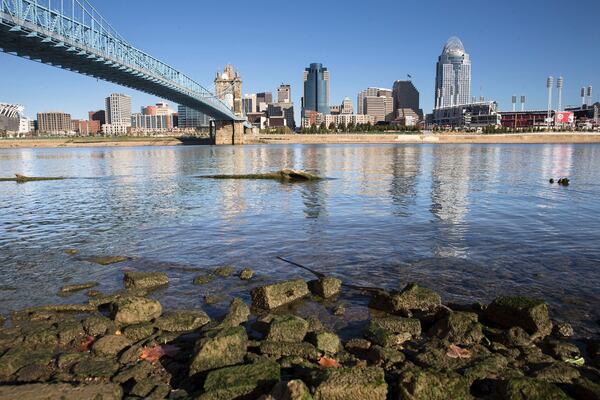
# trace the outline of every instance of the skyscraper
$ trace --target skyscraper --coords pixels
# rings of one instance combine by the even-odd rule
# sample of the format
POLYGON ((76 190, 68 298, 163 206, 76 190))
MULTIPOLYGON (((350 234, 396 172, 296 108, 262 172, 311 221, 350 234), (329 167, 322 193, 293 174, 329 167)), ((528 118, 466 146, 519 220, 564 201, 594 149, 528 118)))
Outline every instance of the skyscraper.
POLYGON ((330 80, 329 71, 320 63, 311 63, 309 68, 306 68, 304 72, 304 90, 302 114, 303 116, 306 111, 315 111, 319 113, 326 114, 329 112, 329 84, 330 80))
POLYGON ((471 61, 468 53, 466 53, 462 42, 456 37, 451 37, 444 46, 443 51, 438 59, 436 71, 435 108, 447 107, 458 105, 468 104, 471 97, 471 61))
POLYGON ((131 108, 131 97, 123 94, 114 93, 105 99, 106 121, 107 124, 123 127, 127 127, 131 126, 131 117, 132 113, 131 108))
POLYGON ((411 81, 407 80, 406 81, 398 80, 394 82, 392 93, 393 91, 394 113, 397 118, 397 111, 403 109, 409 109, 420 116, 422 119, 422 111, 420 107, 419 93, 411 81))
POLYGON ((370 87, 360 92, 357 97, 358 114, 369 115, 374 117, 376 122, 386 121, 390 121, 394 119, 394 108, 392 94, 392 90, 383 88, 378 88, 370 87))
POLYGON ((208 127, 210 119, 209 116, 201 112, 185 106, 180 104, 178 107, 178 124, 179 128, 184 129, 194 129, 204 127, 208 127))

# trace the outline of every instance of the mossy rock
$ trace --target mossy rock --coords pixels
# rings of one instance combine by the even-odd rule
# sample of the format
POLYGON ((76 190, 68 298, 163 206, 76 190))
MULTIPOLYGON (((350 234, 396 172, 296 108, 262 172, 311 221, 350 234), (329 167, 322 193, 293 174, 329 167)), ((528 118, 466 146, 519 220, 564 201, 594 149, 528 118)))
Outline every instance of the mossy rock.
POLYGON ((296 279, 256 288, 251 291, 252 303, 255 308, 270 310, 285 305, 309 295, 308 287, 305 281, 301 279, 296 279))
POLYGON ((375 309, 381 310, 392 314, 411 315, 411 311, 432 311, 438 308, 441 304, 441 299, 438 294, 428 289, 420 287, 414 283, 410 283, 400 292, 389 292, 382 291, 375 293, 371 299, 369 306, 375 309))
POLYGON ((167 285, 169 281, 168 277, 165 273, 159 272, 125 272, 124 277, 124 283, 127 288, 142 289, 152 289, 167 285))
POLYGON ((531 378, 524 378, 514 378, 507 381, 502 385, 502 394, 504 399, 509 400, 568 400, 571 398, 555 385, 547 382, 541 381, 531 378))
POLYGON ((320 297, 326 299, 335 296, 339 294, 341 290, 342 282, 340 279, 330 276, 326 276, 324 277, 320 277, 319 279, 308 282, 309 288, 312 294, 320 297))
POLYGON ((214 275, 222 277, 229 277, 234 274, 235 270, 232 266, 223 266, 217 268, 213 271, 214 275))
POLYGON ((305 320, 299 317, 292 315, 287 315, 283 316, 278 316, 273 319, 270 324, 266 340, 280 342, 301 342, 305 337, 309 327, 309 323, 305 320))
POLYGON ((438 337, 454 344, 467 345, 478 343, 484 338, 482 326, 478 321, 478 314, 467 312, 451 312, 435 324, 429 331, 429 335, 438 337))
POLYGON ((314 400, 384 400, 387 398, 388 386, 384 378, 384 373, 383 369, 375 367, 368 367, 366 368, 349 368, 329 369, 324 374, 324 378, 316 388, 314 396, 314 400))
POLYGON ((429 370, 409 369, 403 372, 400 377, 398 387, 401 398, 407 400, 445 400, 450 398, 454 400, 469 400, 473 399, 470 393, 470 384, 467 379, 463 377, 458 373, 449 371, 443 372, 429 370))
POLYGON ((281 342, 263 341, 260 345, 260 352, 265 355, 276 357, 289 356, 296 356, 311 360, 317 360, 319 356, 319 353, 315 346, 306 342, 290 343, 292 342, 281 342))
POLYGON ((117 324, 126 325, 137 324, 150 321, 160 317, 162 310, 161 304, 157 301, 141 297, 133 297, 117 301, 117 302, 112 305, 112 317, 117 324))
POLYGON ((550 320, 547 306, 543 301, 526 297, 518 296, 504 296, 496 299, 486 308, 484 316, 488 321, 505 328, 509 328, 514 326, 518 326, 522 328, 530 334, 534 334, 539 337, 543 337, 549 335, 552 330, 552 324, 550 320))
POLYGON ((207 284, 213 281, 216 277, 212 274, 203 274, 195 277, 193 283, 195 285, 202 285, 207 284))
POLYGON ((210 319, 204 311, 198 310, 181 310, 179 311, 169 311, 164 314, 155 321, 155 326, 160 329, 167 332, 184 332, 196 330, 210 322, 210 319))
POLYGON ((208 333, 207 337, 200 339, 196 344, 196 352, 191 361, 190 368, 190 376, 206 371, 241 363, 246 355, 248 339, 245 329, 239 326, 208 333))
POLYGON ((266 360, 262 360, 255 363, 247 365, 234 366, 211 371, 207 375, 204 385, 204 389, 206 393, 199 397, 203 400, 216 399, 226 399, 249 398, 260 394, 270 390, 272 386, 280 380, 280 366, 275 362, 266 360))
POLYGON ((219 326, 223 328, 237 326, 244 323, 248 321, 248 317, 250 316, 250 309, 242 300, 238 298, 234 298, 230 304, 228 313, 227 314, 219 326))

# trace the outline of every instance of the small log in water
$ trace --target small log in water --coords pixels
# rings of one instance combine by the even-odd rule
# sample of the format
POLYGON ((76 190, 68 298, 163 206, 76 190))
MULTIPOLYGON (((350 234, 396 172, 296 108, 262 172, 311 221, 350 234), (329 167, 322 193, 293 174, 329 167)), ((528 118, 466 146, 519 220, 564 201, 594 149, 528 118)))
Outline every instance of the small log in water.
POLYGON ((0 178, 0 182, 6 182, 8 181, 20 183, 24 183, 34 181, 44 181, 59 180, 63 180, 67 178, 61 177, 30 177, 23 175, 19 174, 15 174, 15 178, 0 178))
POLYGON ((248 179, 252 180, 261 179, 284 181, 288 182, 305 181, 314 181, 323 179, 323 178, 305 171, 289 169, 285 169, 275 172, 252 174, 243 174, 221 175, 215 175, 199 176, 199 178, 216 179, 248 179))

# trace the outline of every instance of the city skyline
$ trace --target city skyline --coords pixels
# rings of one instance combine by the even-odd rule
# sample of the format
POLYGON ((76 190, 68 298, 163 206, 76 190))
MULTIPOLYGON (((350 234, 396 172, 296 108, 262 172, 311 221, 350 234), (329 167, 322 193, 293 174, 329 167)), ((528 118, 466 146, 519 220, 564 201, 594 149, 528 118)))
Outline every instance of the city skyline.
MULTIPOLYGON (((425 112, 430 112, 434 103, 435 61, 448 37, 455 35, 461 38, 473 59, 472 96, 498 100, 501 111, 510 109, 511 95, 527 95, 528 108, 545 108, 544 79, 549 75, 565 77, 563 105, 578 105, 580 87, 589 85, 600 86, 599 76, 596 68, 598 56, 591 51, 598 38, 598 33, 594 31, 593 15, 600 7, 596 2, 584 0, 581 4, 587 13, 557 13, 558 2, 531 2, 523 6, 510 2, 503 6, 505 11, 517 11, 510 21, 490 19, 489 13, 471 8, 472 2, 464 2, 462 7, 451 7, 439 2, 437 7, 411 6, 408 11, 423 14, 427 8, 428 20, 435 21, 446 15, 467 23, 420 30, 416 40, 409 36, 400 44, 402 52, 391 46, 399 37, 379 39, 372 47, 373 56, 360 58, 347 52, 349 47, 373 37, 367 32, 366 38, 347 44, 341 43, 334 48, 305 50, 301 39, 306 32, 301 26, 287 39, 301 47, 301 54, 286 54, 285 58, 263 54, 259 57, 249 57, 250 51, 234 32, 224 31, 221 37, 234 51, 227 51, 218 42, 195 44, 190 40, 173 41, 170 35, 161 36, 154 33, 153 26, 161 24, 181 37, 194 29, 185 18, 181 21, 160 20, 136 2, 118 5, 133 11, 148 23, 133 29, 126 16, 132 13, 117 14, 112 9, 110 0, 98 5, 103 15, 112 21, 117 30, 137 47, 163 58, 191 75, 208 88, 214 70, 227 63, 238 66, 244 80, 244 93, 254 93, 274 89, 283 81, 292 86, 293 102, 299 106, 302 93, 302 70, 313 61, 323 63, 331 72, 330 104, 339 104, 345 96, 352 98, 365 87, 390 87, 393 82, 411 73, 413 82, 421 94, 421 104, 425 112), (201 47, 208 57, 182 57, 183 50, 191 45, 201 47), (488 33, 495 29, 503 33, 503 39, 483 40, 480 33, 482 29, 488 33), (538 18, 531 20, 527 11, 535 11, 538 18), (503 43, 511 43, 510 53, 503 43), (527 39, 521 35, 524 31, 528 33, 527 39)), ((133 109, 163 100, 112 84, 2 54, 0 62, 3 71, 10 71, 0 75, 0 85, 3 89, 0 101, 25 105, 25 114, 32 117, 38 112, 57 110, 71 113, 74 118, 85 118, 88 110, 102 108, 101 100, 107 93, 122 92, 133 97, 133 109)), ((376 9, 400 10, 399 6, 391 2, 379 2, 379 7, 356 6, 354 11, 340 10, 348 23, 380 13, 376 9)), ((320 27, 324 33, 333 33, 342 22, 327 19, 335 10, 334 6, 325 4, 322 15, 313 17, 320 27)), ((238 7, 245 18, 258 16, 258 12, 240 3, 238 7)), ((423 26, 407 18, 402 25, 404 31, 423 26)), ((271 11, 260 18, 272 18, 291 9, 286 6, 276 11, 271 11)), ((306 11, 298 10, 292 20, 306 16, 306 11)), ((393 24, 381 28, 386 32, 394 32, 393 24)), ((235 17, 232 25, 243 20, 235 17)), ((201 5, 210 10, 213 6, 201 5)), ((599 98, 597 90, 594 101, 599 98)))

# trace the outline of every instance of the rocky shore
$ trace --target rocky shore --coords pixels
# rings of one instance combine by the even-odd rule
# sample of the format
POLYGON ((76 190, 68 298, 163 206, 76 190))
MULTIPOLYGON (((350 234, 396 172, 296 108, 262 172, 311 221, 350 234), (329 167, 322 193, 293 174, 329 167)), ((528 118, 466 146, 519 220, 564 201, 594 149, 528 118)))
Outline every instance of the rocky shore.
MULTIPOLYGON (((571 325, 551 321, 547 304, 540 300, 510 296, 497 298, 489 304, 444 304, 437 293, 413 283, 394 291, 350 288, 335 277, 324 276, 312 281, 296 279, 249 288, 251 304, 234 297, 225 314, 212 319, 204 310, 167 310, 151 295, 154 290, 172 284, 164 272, 127 272, 123 275, 123 289, 109 294, 96 290, 96 282, 75 283, 56 290, 62 296, 86 289, 90 301, 80 304, 62 304, 34 307, 14 312, 9 321, 0 320, 0 399, 192 399, 211 400, 234 399, 288 400, 483 399, 600 399, 600 340, 574 340, 571 325), (358 328, 359 334, 346 338, 315 317, 302 317, 293 312, 299 302, 327 302, 331 314, 344 315, 344 306, 338 299, 341 291, 356 290, 369 299, 370 319, 358 328)), ((194 279, 195 285, 204 285, 217 279, 239 279, 243 282, 252 282, 257 276, 250 268, 222 267, 194 279)))

